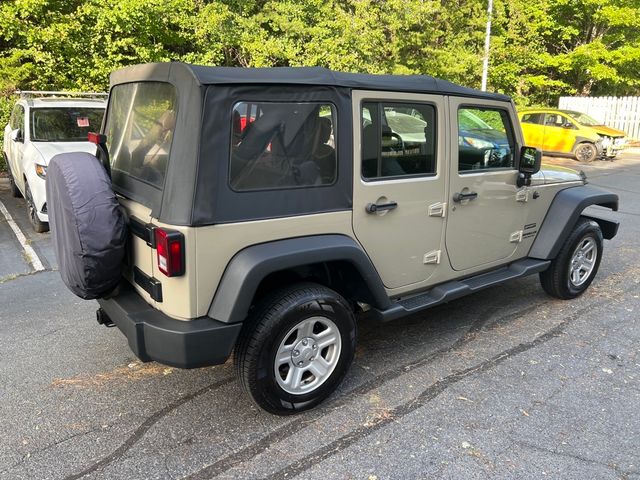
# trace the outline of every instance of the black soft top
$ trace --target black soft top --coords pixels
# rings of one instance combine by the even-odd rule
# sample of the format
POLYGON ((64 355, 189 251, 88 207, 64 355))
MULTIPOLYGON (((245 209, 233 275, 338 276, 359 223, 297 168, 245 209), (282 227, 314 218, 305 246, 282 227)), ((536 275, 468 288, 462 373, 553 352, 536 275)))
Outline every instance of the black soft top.
POLYGON ((466 97, 472 105, 475 100, 511 103, 508 96, 474 90, 428 76, 375 75, 342 73, 316 67, 284 68, 261 68, 205 67, 174 62, 136 65, 111 73, 111 88, 121 84, 143 82, 164 82, 174 85, 177 93, 177 108, 176 125, 164 185, 160 188, 115 170, 112 178, 115 191, 150 208, 154 217, 167 224, 197 226, 346 210, 352 208, 353 168, 353 134, 352 93, 355 89, 429 94, 466 97), (320 102, 335 105, 337 114, 336 149, 338 174, 335 183, 314 188, 277 189, 236 192, 228 185, 233 105, 239 102, 320 102))
POLYGON ((510 97, 501 94, 486 92, 465 87, 427 75, 379 75, 338 72, 319 67, 278 67, 262 68, 216 67, 193 65, 177 62, 136 65, 119 70, 111 74, 111 85, 123 83, 143 81, 163 81, 180 78, 187 82, 189 78, 199 86, 221 84, 272 84, 307 85, 339 87, 366 90, 378 90, 438 94, 479 98, 503 101, 509 101, 510 97))

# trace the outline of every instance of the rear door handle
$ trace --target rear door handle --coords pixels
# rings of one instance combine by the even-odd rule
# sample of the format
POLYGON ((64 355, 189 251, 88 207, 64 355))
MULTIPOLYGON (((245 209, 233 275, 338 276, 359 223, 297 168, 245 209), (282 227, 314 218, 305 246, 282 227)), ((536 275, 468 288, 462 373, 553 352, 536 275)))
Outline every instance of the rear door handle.
POLYGON ((464 200, 473 200, 477 198, 478 194, 475 192, 470 192, 468 193, 455 193, 453 196, 453 201, 456 202, 460 202, 464 200))
POLYGON ((393 201, 386 203, 382 204, 368 203, 365 208, 368 214, 372 214, 383 211, 393 210, 398 206, 397 202, 393 201))

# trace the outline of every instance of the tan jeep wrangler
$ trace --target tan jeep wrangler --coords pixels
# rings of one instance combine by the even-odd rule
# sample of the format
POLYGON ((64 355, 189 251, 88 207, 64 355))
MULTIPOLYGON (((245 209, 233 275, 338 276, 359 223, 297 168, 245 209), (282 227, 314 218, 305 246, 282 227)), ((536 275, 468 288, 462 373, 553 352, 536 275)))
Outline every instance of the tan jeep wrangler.
POLYGON ((506 281, 537 273, 546 292, 564 300, 581 295, 595 277, 602 255, 603 241, 616 235, 618 222, 583 215, 585 207, 597 204, 617 211, 618 196, 587 185, 584 177, 574 172, 540 170, 540 152, 525 146, 513 103, 507 96, 477 91, 424 76, 380 76, 340 73, 318 68, 237 69, 168 63, 134 66, 112 73, 107 115, 101 134, 92 137, 101 147, 99 157, 110 172, 114 194, 126 214, 128 244, 115 290, 99 294, 98 322, 119 327, 137 357, 187 369, 224 363, 232 353, 240 382, 259 407, 280 415, 312 408, 333 392, 347 372, 356 348, 356 318, 363 309, 383 323, 506 281))

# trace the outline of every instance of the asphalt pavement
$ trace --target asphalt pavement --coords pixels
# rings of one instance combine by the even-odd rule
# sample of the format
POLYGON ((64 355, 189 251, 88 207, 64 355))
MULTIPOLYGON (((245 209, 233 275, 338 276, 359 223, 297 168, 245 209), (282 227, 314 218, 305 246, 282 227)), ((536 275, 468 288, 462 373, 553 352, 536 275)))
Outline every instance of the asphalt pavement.
POLYGON ((37 234, 29 227, 24 200, 11 198, 7 184, 0 182, 0 198, 46 268, 36 273, 4 217, 0 221, 0 479, 143 479, 268 478, 335 479, 492 478, 625 479, 640 478, 640 304, 640 154, 626 153, 616 161, 581 165, 568 159, 550 162, 585 170, 591 182, 620 194, 621 211, 611 215, 622 222, 618 236, 605 244, 604 258, 594 283, 583 296, 570 302, 552 299, 543 292, 535 276, 490 289, 391 324, 381 325, 362 319, 355 363, 339 391, 317 410, 291 417, 275 417, 254 407, 235 382, 232 364, 186 371, 136 360, 118 329, 108 329, 95 323, 96 303, 73 297, 60 280, 49 234, 37 234))

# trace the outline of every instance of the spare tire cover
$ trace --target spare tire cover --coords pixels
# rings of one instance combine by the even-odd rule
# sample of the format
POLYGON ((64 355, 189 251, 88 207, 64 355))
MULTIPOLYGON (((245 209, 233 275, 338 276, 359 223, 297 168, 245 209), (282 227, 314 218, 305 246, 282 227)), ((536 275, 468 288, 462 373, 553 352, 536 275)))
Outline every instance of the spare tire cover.
POLYGON ((127 235, 125 218, 111 186, 111 181, 100 161, 93 155, 86 153, 65 153, 54 156, 47 167, 46 193, 50 226, 61 277, 69 289, 78 296, 85 299, 99 298, 111 292, 120 282, 127 235))

